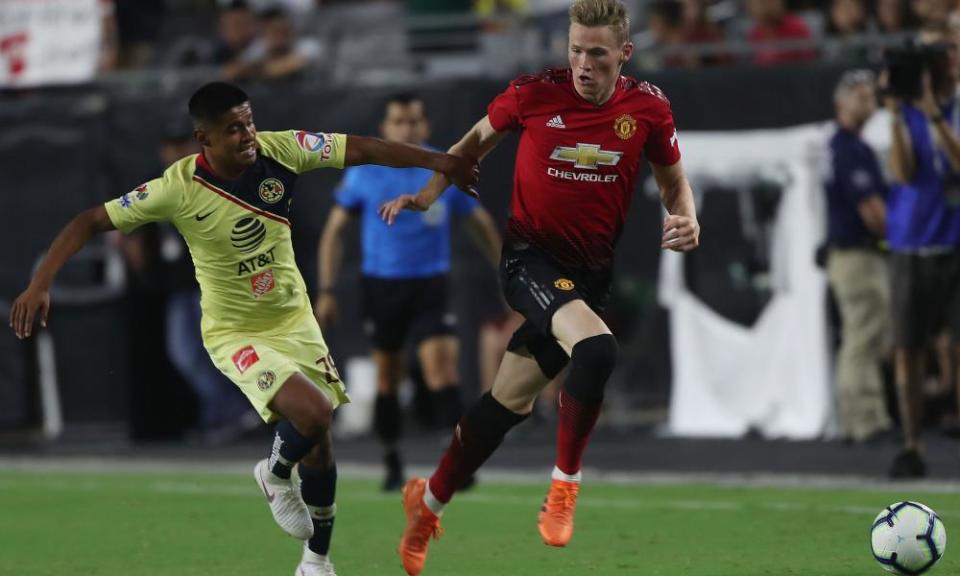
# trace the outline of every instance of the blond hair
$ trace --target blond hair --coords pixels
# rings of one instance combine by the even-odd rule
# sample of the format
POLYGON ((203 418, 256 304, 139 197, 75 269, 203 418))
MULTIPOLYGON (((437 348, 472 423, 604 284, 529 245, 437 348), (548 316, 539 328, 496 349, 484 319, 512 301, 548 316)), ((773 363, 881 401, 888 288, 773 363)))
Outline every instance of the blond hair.
POLYGON ((619 0, 574 0, 569 11, 571 23, 579 24, 587 27, 608 26, 615 32, 620 42, 627 42, 629 38, 630 20, 623 3, 619 0))

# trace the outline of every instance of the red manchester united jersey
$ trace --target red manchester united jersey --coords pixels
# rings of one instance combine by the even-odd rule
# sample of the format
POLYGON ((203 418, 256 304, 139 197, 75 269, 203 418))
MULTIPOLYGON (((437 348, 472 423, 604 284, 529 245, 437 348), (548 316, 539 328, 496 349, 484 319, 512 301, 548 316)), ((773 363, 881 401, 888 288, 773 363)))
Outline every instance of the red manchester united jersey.
POLYGON ((627 77, 621 77, 611 98, 600 107, 586 101, 575 90, 570 69, 518 77, 488 106, 488 116, 495 131, 521 131, 515 169, 511 214, 506 235, 508 240, 527 242, 541 249, 561 264, 575 268, 600 269, 610 266, 632 197, 642 156, 659 165, 674 165, 681 157, 669 101, 656 86, 627 77))

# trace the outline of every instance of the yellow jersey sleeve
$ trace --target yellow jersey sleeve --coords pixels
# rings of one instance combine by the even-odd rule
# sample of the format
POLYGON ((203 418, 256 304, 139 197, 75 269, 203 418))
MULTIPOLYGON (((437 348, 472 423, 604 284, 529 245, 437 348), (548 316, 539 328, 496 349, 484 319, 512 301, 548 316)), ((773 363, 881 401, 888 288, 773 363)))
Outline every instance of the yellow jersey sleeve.
POLYGON ((344 169, 347 140, 346 134, 313 132, 298 130, 290 130, 281 132, 258 132, 257 139, 261 151, 297 174, 321 168, 329 168, 344 169))
POLYGON ((143 184, 115 199, 109 201, 104 204, 109 217, 116 228, 122 232, 127 233, 144 224, 162 221, 171 221, 177 212, 180 204, 182 186, 176 186, 171 177, 169 169, 163 177, 151 180, 143 184))

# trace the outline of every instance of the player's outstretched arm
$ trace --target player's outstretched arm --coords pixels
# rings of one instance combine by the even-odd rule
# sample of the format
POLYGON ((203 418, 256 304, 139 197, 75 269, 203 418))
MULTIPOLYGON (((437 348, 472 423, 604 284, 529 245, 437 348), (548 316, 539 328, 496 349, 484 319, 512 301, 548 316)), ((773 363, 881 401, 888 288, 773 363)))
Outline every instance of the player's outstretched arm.
POLYGON ((23 339, 31 336, 35 320, 39 316, 41 326, 46 326, 49 307, 49 290, 57 273, 68 260, 77 252, 96 234, 115 229, 103 205, 83 211, 72 219, 60 232, 51 245, 45 257, 35 272, 27 289, 17 297, 13 304, 10 315, 10 325, 18 338, 23 339))
POLYGON ((348 135, 345 156, 345 167, 364 164, 375 164, 385 166, 402 168, 411 167, 422 167, 442 174, 458 187, 465 191, 475 185, 479 177, 479 169, 476 161, 470 157, 458 156, 440 152, 436 152, 416 146, 395 142, 390 142, 379 138, 348 135))
POLYGON ((681 160, 670 166, 662 166, 654 163, 650 164, 656 181, 660 190, 662 202, 668 213, 664 221, 661 247, 679 252, 688 252, 699 246, 700 227, 697 219, 693 193, 683 169, 681 160))
MULTIPOLYGON (((406 209, 411 210, 426 211, 446 189, 453 183, 447 175, 437 171, 423 188, 414 195, 402 195, 381 207, 379 212, 382 218, 391 225, 400 211, 406 209)), ((498 132, 493 128, 488 116, 483 116, 448 152, 452 156, 475 159, 479 162, 506 136, 507 132, 498 132)), ((473 196, 478 197, 476 190, 472 188, 465 190, 473 196)))
POLYGON ((338 313, 336 299, 333 291, 338 278, 343 249, 342 233, 350 220, 350 212, 338 205, 332 208, 322 233, 318 253, 318 282, 319 292, 315 305, 315 314, 322 329, 336 322, 338 313))

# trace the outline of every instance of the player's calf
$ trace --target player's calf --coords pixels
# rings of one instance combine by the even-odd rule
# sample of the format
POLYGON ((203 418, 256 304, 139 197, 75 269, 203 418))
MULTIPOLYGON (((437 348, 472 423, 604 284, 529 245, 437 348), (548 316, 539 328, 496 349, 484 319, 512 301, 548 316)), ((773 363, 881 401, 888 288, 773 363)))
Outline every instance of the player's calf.
POLYGON ((271 409, 287 418, 277 425, 274 440, 269 458, 257 464, 255 474, 260 488, 267 500, 274 518, 284 531, 299 539, 307 540, 314 535, 313 521, 306 505, 301 497, 300 486, 291 480, 292 469, 316 447, 322 447, 321 453, 330 454, 329 430, 332 417, 332 407, 329 401, 310 381, 300 374, 295 374, 286 380, 271 402, 271 409))
POLYGON ((559 414, 556 467, 564 474, 570 476, 579 474, 583 452, 599 415, 606 383, 614 368, 618 351, 617 341, 612 334, 602 334, 581 340, 573 347, 569 374, 558 398, 559 406, 559 414))
POLYGON ((320 445, 300 463, 299 472, 301 480, 300 491, 312 521, 313 533, 307 543, 307 550, 314 555, 304 555, 315 561, 309 563, 329 564, 328 557, 336 513, 335 497, 337 478, 337 469, 329 449, 329 441, 320 445))
POLYGON ((486 393, 461 419, 456 428, 450 444, 434 474, 430 479, 426 491, 428 497, 427 501, 434 513, 439 514, 440 510, 492 454, 502 442, 507 432, 527 418, 530 414, 516 414, 498 402, 490 393, 486 393))
POLYGON ((580 486, 582 456, 599 415, 606 383, 615 365, 618 349, 616 339, 610 334, 601 334, 580 341, 573 347, 570 370, 563 389, 559 396, 559 414, 556 464, 552 474, 551 486, 538 519, 538 529, 545 543, 554 546, 565 546, 573 536, 574 514, 580 486))

